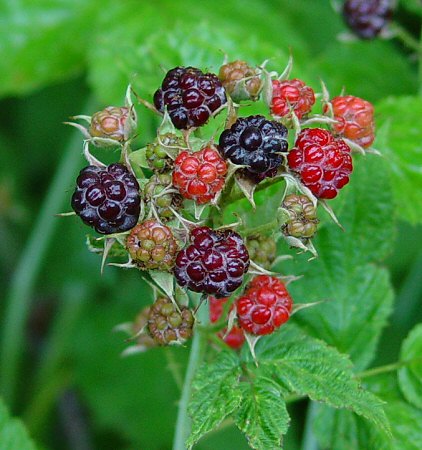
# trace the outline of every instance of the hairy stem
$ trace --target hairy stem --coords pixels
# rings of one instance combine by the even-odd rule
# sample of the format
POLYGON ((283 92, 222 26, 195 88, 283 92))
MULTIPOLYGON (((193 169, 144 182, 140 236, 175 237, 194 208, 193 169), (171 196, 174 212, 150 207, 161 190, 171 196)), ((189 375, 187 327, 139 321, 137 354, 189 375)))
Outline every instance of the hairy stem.
MULTIPOLYGON (((197 329, 194 335, 190 352, 188 364, 186 371, 181 397, 179 404, 174 440, 173 445, 173 450, 185 450, 186 448, 185 443, 190 433, 191 425, 191 421, 188 415, 188 406, 190 399, 193 378, 197 369, 201 362, 204 354, 205 342, 205 334, 201 332, 197 329)), ((197 313, 197 320, 201 322, 201 325, 205 325, 208 320, 208 311, 205 304, 202 304, 197 313)))
MULTIPOLYGON (((82 159, 81 152, 77 150, 81 145, 81 136, 76 130, 72 135, 51 183, 49 189, 22 255, 13 276, 10 288, 5 301, 4 321, 2 325, 2 334, 0 344, 1 355, 0 364, 0 377, 1 393, 12 408, 15 399, 17 379, 24 348, 24 329, 30 310, 31 296, 34 286, 43 264, 44 258, 60 219, 54 218, 55 214, 60 213, 65 199, 68 195, 68 188, 72 182, 82 159)), ((92 101, 85 106, 87 110, 91 109, 92 101)))
POLYGON ((419 42, 415 37, 399 24, 397 22, 393 22, 390 24, 390 28, 394 34, 394 37, 403 43, 408 49, 415 51, 420 55, 422 50, 421 46, 419 42))

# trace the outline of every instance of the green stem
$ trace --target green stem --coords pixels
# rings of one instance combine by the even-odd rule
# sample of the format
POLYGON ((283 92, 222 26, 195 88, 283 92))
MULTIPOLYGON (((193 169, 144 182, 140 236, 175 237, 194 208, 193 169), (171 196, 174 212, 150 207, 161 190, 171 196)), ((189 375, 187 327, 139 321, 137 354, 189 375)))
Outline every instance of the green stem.
POLYGON ((314 433, 312 428, 314 420, 316 415, 316 411, 317 405, 313 401, 309 402, 306 417, 305 428, 303 436, 301 450, 318 450, 318 444, 314 433))
POLYGON ((394 34, 394 37, 401 41, 403 44, 411 50, 415 51, 420 54, 422 52, 422 48, 418 40, 413 37, 408 31, 396 22, 392 22, 390 25, 390 28, 394 34))
POLYGON ((422 357, 418 358, 414 358, 410 360, 398 361, 394 363, 382 366, 377 367, 372 369, 369 369, 357 375, 359 379, 367 378, 381 374, 390 372, 395 371, 400 368, 406 366, 410 364, 418 361, 422 361, 422 357))
MULTIPOLYGON (((205 335, 198 330, 195 331, 192 343, 189 359, 184 381, 181 397, 179 404, 174 440, 173 445, 173 450, 185 450, 186 448, 185 442, 189 436, 191 427, 191 421, 188 415, 188 406, 191 395, 192 382, 196 371, 202 360, 206 341, 205 335)), ((202 304, 197 314, 197 318, 203 326, 208 320, 208 311, 205 304, 202 304)))
MULTIPOLYGON (((267 189, 268 187, 278 183, 285 180, 282 178, 279 177, 275 178, 270 178, 264 181, 263 181, 256 186, 255 191, 256 192, 267 189)), ((227 200, 227 204, 230 204, 241 199, 245 198, 245 197, 244 193, 239 190, 238 190, 234 192, 233 192, 227 200)))
MULTIPOLYGON (((418 57, 419 57, 418 62, 419 66, 418 67, 418 92, 419 96, 422 96, 422 56, 421 52, 419 52, 418 57)), ((420 45, 422 49, 422 28, 421 26, 420 37, 420 45)))
MULTIPOLYGON (((44 258, 55 231, 61 219, 55 218, 55 214, 61 212, 65 198, 69 195, 68 189, 72 182, 82 159, 80 148, 81 144, 81 135, 75 131, 72 135, 49 189, 22 255, 13 276, 10 289, 5 300, 5 311, 0 344, 0 383, 1 393, 12 409, 15 399, 17 379, 24 348, 24 329, 30 311, 31 295, 37 278, 43 265, 44 258)), ((88 102, 87 108, 91 109, 92 102, 88 102)))
POLYGON ((40 434, 45 428, 46 422, 60 393, 67 388, 70 381, 70 376, 63 371, 63 364, 67 346, 71 340, 75 325, 81 314, 85 299, 89 297, 87 285, 77 282, 65 286, 60 301, 61 306, 49 335, 47 347, 40 362, 40 366, 35 376, 34 388, 31 390, 36 393, 29 403, 23 415, 26 423, 31 432, 34 437, 40 434), (54 395, 51 390, 54 387, 54 395), (49 380, 48 384, 45 380, 49 380))
POLYGON ((164 350, 167 362, 167 368, 170 372, 178 389, 181 391, 183 388, 183 380, 180 368, 180 365, 176 362, 172 349, 167 347, 164 350))

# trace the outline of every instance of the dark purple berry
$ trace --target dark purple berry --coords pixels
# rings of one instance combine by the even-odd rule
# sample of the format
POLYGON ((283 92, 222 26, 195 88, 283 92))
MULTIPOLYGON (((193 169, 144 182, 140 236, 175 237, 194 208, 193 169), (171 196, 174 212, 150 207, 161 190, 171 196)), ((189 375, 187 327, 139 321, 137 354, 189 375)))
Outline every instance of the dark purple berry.
POLYGON ((280 153, 287 151, 288 144, 287 139, 287 129, 283 124, 273 121, 267 120, 264 116, 257 115, 238 119, 231 128, 224 131, 221 135, 219 141, 219 149, 224 158, 228 159, 235 164, 247 166, 246 172, 255 175, 260 175, 257 179, 262 179, 268 176, 273 176, 275 172, 282 162, 282 157, 280 153))
POLYGON ((378 35, 391 19, 393 12, 392 4, 391 0, 346 0, 343 6, 343 16, 346 23, 353 32, 362 39, 373 39, 378 35))
POLYGON ((227 297, 242 284, 243 278, 249 267, 249 257, 248 252, 241 236, 232 230, 220 231, 215 231, 207 227, 197 227, 190 234, 190 245, 178 253, 174 272, 177 281, 182 287, 186 287, 192 291, 212 294, 216 297, 227 297))
POLYGON ((73 209, 83 222, 92 227, 99 233, 108 234, 126 231, 134 227, 137 223, 140 212, 140 205, 139 186, 137 180, 124 165, 114 163, 105 168, 94 166, 88 166, 81 170, 76 182, 76 188, 72 197, 71 204, 73 209))
POLYGON ((216 75, 209 73, 205 74, 198 69, 191 67, 176 67, 168 72, 163 80, 161 88, 156 91, 153 98, 154 104, 159 112, 163 113, 166 106, 173 125, 179 129, 186 129, 204 125, 213 114, 227 101, 225 91, 220 81, 216 75))

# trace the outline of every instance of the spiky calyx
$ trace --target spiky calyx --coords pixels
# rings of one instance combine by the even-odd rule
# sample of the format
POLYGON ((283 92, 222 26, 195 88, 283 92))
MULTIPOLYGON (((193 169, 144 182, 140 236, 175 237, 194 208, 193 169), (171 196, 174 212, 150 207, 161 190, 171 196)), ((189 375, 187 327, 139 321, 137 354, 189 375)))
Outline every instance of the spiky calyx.
POLYGON ((172 209, 179 209, 183 201, 183 198, 180 194, 170 191, 172 184, 172 175, 169 173, 160 173, 152 176, 148 181, 144 187, 144 193, 147 205, 154 208, 160 220, 167 221, 173 218, 174 216, 172 209))

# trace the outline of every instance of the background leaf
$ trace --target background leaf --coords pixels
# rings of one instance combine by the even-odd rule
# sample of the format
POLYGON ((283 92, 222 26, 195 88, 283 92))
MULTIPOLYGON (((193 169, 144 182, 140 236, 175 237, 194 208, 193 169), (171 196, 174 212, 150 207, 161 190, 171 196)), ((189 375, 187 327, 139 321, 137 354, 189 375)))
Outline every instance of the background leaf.
POLYGON ((400 357, 401 361, 415 361, 407 363, 404 367, 399 369, 398 376, 399 384, 404 396, 408 402, 422 410, 422 323, 413 328, 408 337, 403 342, 400 357))
POLYGON ((422 412, 405 401, 399 390, 394 372, 370 378, 367 383, 369 389, 386 402, 384 409, 390 422, 393 439, 388 438, 385 434, 381 434, 367 423, 350 411, 336 410, 322 405, 318 405, 314 427, 319 443, 323 449, 350 450, 370 449, 389 450, 419 450, 422 437, 422 412))
POLYGON ((30 438, 24 426, 20 420, 10 417, 8 411, 4 403, 0 398, 0 445, 3 450, 36 450, 36 447, 30 438))
POLYGON ((380 148, 384 156, 388 159, 391 173, 393 192, 398 214, 400 218, 413 224, 422 222, 422 198, 420 191, 422 184, 422 99, 415 97, 389 97, 376 104, 376 111, 380 128, 374 146, 380 148))

